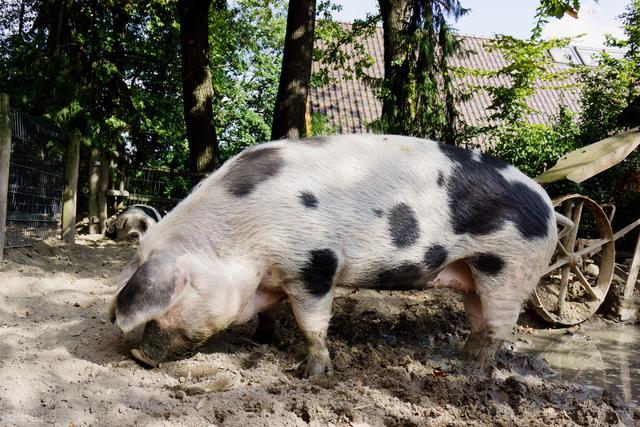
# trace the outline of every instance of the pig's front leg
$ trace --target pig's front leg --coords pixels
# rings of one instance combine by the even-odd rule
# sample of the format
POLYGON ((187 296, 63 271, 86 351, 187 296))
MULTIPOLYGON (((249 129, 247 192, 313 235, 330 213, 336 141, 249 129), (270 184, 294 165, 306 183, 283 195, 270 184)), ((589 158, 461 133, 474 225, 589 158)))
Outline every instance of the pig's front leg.
POLYGON ((332 368, 326 341, 328 327, 331 316, 334 280, 339 273, 341 263, 337 252, 329 248, 310 251, 307 262, 301 267, 299 278, 292 285, 287 287, 287 291, 296 320, 306 339, 307 345, 307 362, 304 376, 307 377, 330 372, 332 368))
POLYGON ((312 295, 295 295, 291 297, 291 303, 295 318, 305 337, 307 346, 307 361, 304 373, 304 377, 308 377, 331 372, 332 366, 326 341, 328 328, 331 315, 331 310, 333 295, 331 291, 321 297, 317 297, 312 295))

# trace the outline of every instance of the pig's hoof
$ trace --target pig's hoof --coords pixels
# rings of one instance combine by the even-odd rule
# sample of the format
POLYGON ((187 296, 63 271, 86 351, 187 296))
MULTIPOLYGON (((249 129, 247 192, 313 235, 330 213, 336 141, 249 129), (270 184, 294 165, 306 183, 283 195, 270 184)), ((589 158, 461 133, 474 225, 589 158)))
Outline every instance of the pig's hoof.
POLYGON ((314 376, 326 374, 330 374, 333 370, 332 365, 330 359, 318 358, 312 359, 311 357, 307 362, 305 370, 303 374, 303 378, 308 378, 314 376))
POLYGON ((131 353, 134 359, 143 365, 143 366, 151 368, 156 368, 158 367, 158 363, 149 358, 146 354, 140 350, 136 348, 132 348, 134 349, 131 349, 131 353))
POLYGON ((476 363, 481 366, 488 366, 496 364, 496 354, 502 343, 502 341, 491 338, 485 333, 471 333, 465 344, 463 352, 464 359, 476 363))

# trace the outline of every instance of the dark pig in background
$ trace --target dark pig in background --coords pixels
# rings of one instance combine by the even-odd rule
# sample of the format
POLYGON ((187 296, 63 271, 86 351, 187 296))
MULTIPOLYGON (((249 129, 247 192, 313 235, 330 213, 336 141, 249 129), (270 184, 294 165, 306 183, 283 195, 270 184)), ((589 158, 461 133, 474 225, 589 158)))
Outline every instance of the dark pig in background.
POLYGON ((332 367, 326 340, 335 285, 386 290, 424 289, 440 286, 461 290, 472 331, 464 348, 467 357, 482 363, 491 362, 504 339, 510 335, 522 306, 548 265, 557 242, 557 217, 545 190, 514 167, 480 153, 416 138, 386 135, 344 135, 300 141, 276 141, 255 146, 234 157, 204 181, 141 240, 136 256, 122 274, 109 314, 124 333, 146 324, 141 345, 131 351, 135 358, 151 366, 180 354, 185 354, 230 325, 246 322, 258 314, 258 339, 267 339, 273 332, 275 312, 282 301, 288 301, 307 342, 306 376, 328 372, 332 367))
POLYGON ((107 220, 106 225, 106 231, 105 235, 118 241, 122 241, 126 240, 133 241, 139 241, 149 228, 159 222, 162 216, 158 210, 151 206, 139 204, 135 204, 127 207, 123 210, 118 212, 107 220))

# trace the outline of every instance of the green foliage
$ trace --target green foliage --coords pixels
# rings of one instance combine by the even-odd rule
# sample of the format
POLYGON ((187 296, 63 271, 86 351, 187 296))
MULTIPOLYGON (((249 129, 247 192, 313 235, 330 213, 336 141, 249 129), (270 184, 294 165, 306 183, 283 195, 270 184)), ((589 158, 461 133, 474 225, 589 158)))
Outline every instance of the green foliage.
POLYGON ((497 70, 463 70, 468 74, 488 78, 488 83, 471 89, 484 90, 490 95, 492 101, 489 108, 494 111, 490 117, 496 124, 475 129, 474 135, 483 135, 491 147, 489 153, 516 166, 528 175, 534 177, 554 165, 558 158, 577 147, 577 136, 579 132, 572 116, 566 108, 561 107, 557 118, 552 126, 530 123, 527 118, 537 111, 529 105, 530 98, 537 90, 548 86, 566 89, 572 87, 566 80, 578 70, 570 68, 560 71, 552 71, 554 63, 548 52, 550 49, 568 46, 570 38, 543 40, 534 38, 525 40, 518 39, 511 36, 500 35, 488 45, 488 49, 500 51, 507 61, 507 65, 497 70), (495 81, 510 81, 509 85, 496 85, 495 81))
POLYGON ((581 75, 582 89, 581 97, 582 105, 582 113, 580 121, 581 134, 580 139, 584 145, 598 141, 619 132, 623 129, 617 124, 617 118, 620 113, 628 104, 629 89, 637 79, 632 76, 635 65, 628 61, 614 58, 604 52, 600 65, 593 68, 585 69, 581 75))
POLYGON ((580 8, 580 0, 541 0, 540 5, 538 9, 538 14, 541 15, 551 16, 560 19, 566 14, 573 16, 577 15, 580 8))
MULTIPOLYGON (((555 63, 548 53, 550 49, 565 47, 570 43, 571 38, 564 38, 544 40, 523 40, 510 36, 498 35, 495 40, 489 43, 487 47, 488 51, 499 51, 507 61, 507 65, 497 70, 464 69, 470 75, 510 81, 510 86, 497 85, 491 81, 487 84, 474 88, 487 91, 493 101, 489 107, 493 112, 490 117, 503 125, 514 126, 521 122, 526 121, 527 115, 536 112, 533 108, 528 105, 528 101, 538 88, 549 86, 556 88, 568 88, 572 86, 566 80, 578 70, 572 67, 561 71, 550 71, 555 63)), ((492 131, 491 127, 484 131, 492 131)))
MULTIPOLYGON (((175 0, 132 2, 128 0, 96 0, 81 2, 38 0, 9 0, 0 4, 0 91, 9 93, 13 106, 68 130, 78 127, 94 146, 129 153, 135 165, 166 166, 186 170, 188 154, 183 113, 177 4, 175 0)), ((244 146, 268 139, 280 65, 286 15, 284 0, 240 0, 228 5, 223 1, 215 2, 217 9, 210 14, 211 64, 214 93, 214 120, 222 149, 229 156, 244 146)))
MULTIPOLYGON (((624 55, 618 56, 602 53, 598 66, 584 71, 581 76, 582 84, 582 99, 583 109, 579 124, 580 130, 578 138, 579 145, 586 145, 616 134, 624 130, 618 122, 618 117, 624 108, 636 97, 640 96, 640 0, 631 0, 627 7, 625 13, 621 15, 625 36, 622 40, 608 37, 607 46, 626 49, 624 55)), ((624 186, 625 179, 640 169, 640 150, 637 149, 624 161, 582 184, 582 191, 598 201, 612 201, 622 207, 621 218, 627 222, 637 218, 637 208, 640 198, 637 192, 626 192, 624 186), (624 219, 626 209, 629 214, 624 219)))
MULTIPOLYGON (((623 130, 617 122, 620 113, 634 97, 640 95, 640 0, 632 0, 622 16, 626 38, 620 40, 609 37, 608 46, 627 49, 622 56, 603 53, 598 66, 579 70, 582 110, 579 118, 571 117, 564 108, 553 127, 525 123, 523 119, 529 110, 523 102, 530 92, 524 84, 525 90, 514 91, 506 96, 500 91, 498 101, 494 97, 494 104, 498 106, 496 117, 503 120, 502 125, 489 130, 487 135, 498 139, 491 153, 517 166, 529 175, 534 176, 553 165, 557 159, 567 152, 618 133, 623 130)), ((640 201, 637 193, 625 191, 624 183, 631 172, 640 170, 640 151, 636 150, 623 162, 578 185, 567 181, 560 181, 547 186, 547 191, 553 196, 574 192, 586 195, 599 202, 613 202, 621 208, 619 218, 623 224, 637 218, 637 206, 640 201)), ((516 73, 521 73, 536 62, 518 61, 516 73)), ((543 67, 536 66, 534 73, 544 71, 543 67)))
POLYGON ((319 113, 313 113, 311 116, 311 126, 312 134, 308 136, 314 136, 329 135, 336 134, 338 129, 330 124, 327 119, 326 115, 319 113))
POLYGON ((210 32, 212 51, 212 68, 214 95, 214 114, 219 136, 221 157, 224 161, 246 147, 269 139, 271 132, 271 126, 278 85, 286 25, 286 3, 282 0, 239 0, 236 7, 223 13, 213 14, 210 32))
POLYGON ((583 114, 581 120, 582 133, 580 137, 583 144, 591 143, 612 135, 622 130, 617 121, 618 116, 622 111, 632 100, 640 95, 640 0, 632 0, 628 6, 625 13, 621 15, 625 35, 625 39, 616 39, 610 36, 607 39, 607 45, 611 47, 625 49, 623 57, 616 57, 605 52, 601 54, 599 66, 592 69, 588 69, 582 74, 583 90, 582 94, 583 114))
POLYGON ((488 150, 488 153, 516 166, 526 174, 532 177, 539 175, 554 164, 564 154, 577 148, 576 137, 578 133, 578 129, 567 109, 562 108, 556 123, 551 127, 545 125, 522 122, 512 125, 505 125, 500 127, 496 134, 498 141, 494 147, 488 150))
POLYGON ((578 17, 578 12, 580 8, 580 0, 540 0, 540 3, 536 11, 536 24, 533 29, 532 34, 532 39, 536 39, 540 38, 544 26, 548 21, 549 16, 560 19, 566 14, 576 18, 578 17))

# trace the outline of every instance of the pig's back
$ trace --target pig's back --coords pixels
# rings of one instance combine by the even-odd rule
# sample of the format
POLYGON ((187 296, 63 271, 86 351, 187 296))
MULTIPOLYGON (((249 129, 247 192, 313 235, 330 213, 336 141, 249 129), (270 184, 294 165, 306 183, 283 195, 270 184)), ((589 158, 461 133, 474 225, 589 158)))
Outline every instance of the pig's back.
POLYGON ((212 241, 231 249, 239 247, 295 272, 309 260, 310 253, 328 251, 339 255, 342 282, 359 284, 374 271, 415 262, 430 263, 428 253, 440 259, 444 250, 448 261, 471 256, 476 248, 489 246, 510 251, 520 249, 530 251, 530 247, 517 248, 519 241, 514 241, 514 232, 527 241, 545 238, 550 230, 550 202, 542 189, 515 168, 481 154, 415 138, 378 135, 351 135, 319 138, 301 142, 279 141, 262 144, 238 155, 210 177, 177 210, 216 212, 215 226, 222 229, 212 241))

